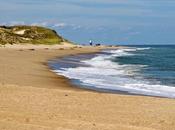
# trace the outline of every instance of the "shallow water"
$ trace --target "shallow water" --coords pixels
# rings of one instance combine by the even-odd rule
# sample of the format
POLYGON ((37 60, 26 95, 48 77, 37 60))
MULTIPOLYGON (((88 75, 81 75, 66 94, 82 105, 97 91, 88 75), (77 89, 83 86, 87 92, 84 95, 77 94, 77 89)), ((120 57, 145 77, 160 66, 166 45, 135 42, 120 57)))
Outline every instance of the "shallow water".
POLYGON ((90 54, 74 56, 70 56, 60 59, 49 62, 49 64, 53 71, 70 79, 75 83, 83 87, 90 89, 94 89, 99 91, 114 92, 120 91, 132 94, 137 94, 155 96, 167 97, 171 98, 175 98, 175 46, 133 46, 126 49, 105 50, 100 53, 94 54, 90 54))

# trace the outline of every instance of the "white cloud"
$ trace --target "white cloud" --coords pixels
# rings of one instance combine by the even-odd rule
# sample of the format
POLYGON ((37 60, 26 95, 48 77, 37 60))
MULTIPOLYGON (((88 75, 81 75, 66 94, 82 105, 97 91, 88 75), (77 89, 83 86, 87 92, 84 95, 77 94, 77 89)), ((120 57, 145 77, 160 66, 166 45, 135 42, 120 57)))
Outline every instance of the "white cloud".
POLYGON ((52 26, 54 27, 62 28, 68 25, 65 23, 57 23, 52 26))
POLYGON ((35 23, 30 24, 33 26, 44 26, 44 27, 48 26, 48 22, 37 22, 35 23))
POLYGON ((69 24, 62 22, 49 21, 35 22, 31 23, 27 23, 23 21, 12 21, 10 22, 4 22, 0 23, 1 27, 3 25, 9 26, 22 25, 23 25, 39 26, 48 27, 60 29, 67 27, 73 30, 77 30, 82 28, 82 26, 75 24, 69 24))
POLYGON ((13 21, 6 24, 7 25, 11 26, 20 25, 25 25, 25 22, 23 21, 13 21))

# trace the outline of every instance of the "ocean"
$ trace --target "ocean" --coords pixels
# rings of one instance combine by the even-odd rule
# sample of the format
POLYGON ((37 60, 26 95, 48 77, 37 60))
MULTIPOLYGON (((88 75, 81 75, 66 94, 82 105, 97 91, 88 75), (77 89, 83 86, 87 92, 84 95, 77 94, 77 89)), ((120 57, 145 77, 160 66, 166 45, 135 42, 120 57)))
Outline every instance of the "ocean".
POLYGON ((98 53, 92 54, 85 54, 81 55, 69 56, 59 59, 49 61, 49 65, 54 72, 60 75, 62 75, 70 79, 71 79, 72 83, 86 89, 90 89, 98 91, 107 92, 139 95, 154 96, 162 97, 175 98, 175 45, 164 45, 148 46, 150 45, 145 46, 128 46, 128 48, 115 49, 109 50, 104 50, 98 53))

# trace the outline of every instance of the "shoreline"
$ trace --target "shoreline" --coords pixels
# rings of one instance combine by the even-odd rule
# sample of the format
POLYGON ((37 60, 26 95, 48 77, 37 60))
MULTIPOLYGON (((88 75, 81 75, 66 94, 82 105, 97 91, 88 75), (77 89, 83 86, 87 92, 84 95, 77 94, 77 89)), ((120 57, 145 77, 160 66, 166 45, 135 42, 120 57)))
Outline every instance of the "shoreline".
MULTIPOLYGON (((70 57, 74 59, 74 58, 77 59, 76 57, 82 56, 84 57, 85 55, 85 57, 89 55, 91 55, 100 54, 103 49, 101 50, 100 50, 96 52, 90 53, 86 53, 70 55, 66 55, 62 57, 57 57, 53 59, 50 59, 48 62, 49 70, 55 74, 59 76, 61 76, 67 80, 67 84, 75 88, 82 89, 80 90, 94 92, 99 93, 116 94, 123 95, 136 96, 140 96, 151 97, 160 98, 175 99, 175 98, 161 96, 149 95, 143 94, 131 93, 127 91, 117 90, 101 88, 90 86, 83 85, 76 79, 71 79, 56 72, 55 73, 54 67, 51 66, 54 64, 64 64, 68 63, 68 64, 72 64, 72 63, 69 63, 69 61, 68 59, 64 60, 64 58, 70 58, 70 57)), ((80 61, 74 61, 78 63, 80 61)), ((95 56, 90 56, 91 58, 95 56)), ((75 64, 77 63, 75 63, 73 61, 73 64, 75 64)), ((71 68, 69 67, 71 66, 67 67, 65 68, 71 68)), ((84 60, 90 59, 88 58, 84 60)), ((65 65, 61 66, 64 67, 64 66, 65 65)), ((57 70, 56 67, 55 69, 57 70)), ((79 66, 78 64, 77 66, 79 66)), ((59 70, 59 67, 58 68, 59 70)))
POLYGON ((70 85, 69 80, 52 72, 47 65, 47 61, 56 57, 62 57, 68 55, 73 55, 83 53, 91 53, 96 52, 101 48, 86 47, 76 48, 60 46, 60 47, 51 49, 46 47, 36 48, 34 46, 26 48, 0 48, 0 73, 0 129, 9 130, 25 130, 23 129, 32 130, 34 129, 39 130, 51 130, 55 129, 66 130, 87 130, 91 129, 98 130, 115 130, 116 128, 122 130, 171 130, 175 128, 175 104, 174 99, 142 96, 135 96, 125 95, 94 92, 76 88, 70 85))
MULTIPOLYGON (((44 67, 45 71, 48 71, 49 75, 57 79, 58 78, 60 78, 65 84, 65 82, 69 82, 69 79, 66 78, 60 75, 60 76, 57 75, 49 69, 49 66, 47 65, 49 60, 57 58, 59 58, 70 55, 83 54, 89 53, 93 53, 97 52, 102 48, 97 47, 93 48, 94 47, 86 47, 82 48, 81 46, 73 46, 69 47, 69 46, 62 45, 54 46, 56 45, 51 46, 39 45, 32 45, 28 44, 30 45, 10 45, 4 48, 5 47, 0 48, 0 50, 3 56, 3 50, 5 53, 5 51, 14 53, 15 51, 16 55, 20 56, 20 53, 24 54, 26 57, 27 59, 29 54, 31 55, 31 59, 29 60, 33 61, 32 56, 36 56, 35 59, 36 63, 38 59, 37 60, 37 55, 44 55, 45 56, 41 57, 43 59, 39 59, 42 65, 44 67), (49 53, 49 55, 46 54, 49 53), (46 48, 49 47, 51 48, 46 48), (38 53, 40 54, 37 54, 38 53)), ((16 84, 18 85, 33 86, 33 84, 25 84, 24 82, 21 84, 16 84)), ((57 88, 56 86, 58 85, 54 84, 51 85, 55 87, 50 87, 53 88, 57 88)), ((11 58, 14 56, 11 54, 7 55, 11 58)), ((0 82, 5 79, 1 78, 3 77, 1 76, 0 82)), ((15 84, 12 80, 12 83, 10 80, 10 84, 15 84)), ((16 75, 17 72, 16 72, 12 74, 15 75, 16 75)), ((70 84, 66 86, 73 86, 70 84)), ((9 82, 8 79, 7 81, 3 81, 5 82, 9 82)), ((32 72, 32 75, 34 75, 34 72, 32 72)), ((25 58, 21 57, 24 58, 21 60, 25 60, 25 58)), ((27 66, 28 68, 31 66, 27 66)), ((44 87, 48 88, 46 86, 46 85, 44 87)), ((11 66, 10 66, 11 68, 13 67, 11 66)), ((26 79, 28 78, 27 76, 26 79)), ((13 62, 15 62, 14 60, 13 62)), ((17 60, 16 62, 18 62, 17 60)), ((19 62, 21 62, 20 60, 19 62)), ((30 64, 29 62, 28 64, 30 64)), ((3 72, 2 70, 1 72, 3 72)), ((8 73, 7 75, 9 75, 8 73)), ((38 85, 37 87, 39 87, 38 85)), ((41 84, 41 81, 40 82, 41 84)), ((38 57, 39 58, 39 56, 38 57)))

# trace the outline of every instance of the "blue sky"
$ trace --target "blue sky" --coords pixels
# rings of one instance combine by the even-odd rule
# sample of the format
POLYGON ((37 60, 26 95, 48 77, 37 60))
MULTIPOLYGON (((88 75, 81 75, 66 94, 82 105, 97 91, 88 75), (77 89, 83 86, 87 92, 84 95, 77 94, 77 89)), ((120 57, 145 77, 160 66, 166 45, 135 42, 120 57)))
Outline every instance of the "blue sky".
POLYGON ((22 24, 37 25, 46 26, 52 28, 56 30, 63 36, 72 41, 80 43, 87 43, 91 38, 95 43, 116 44, 175 44, 175 1, 173 0, 0 0, 0 25, 11 25, 22 24))

